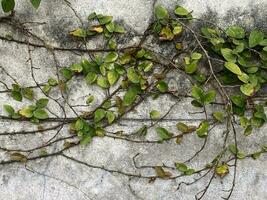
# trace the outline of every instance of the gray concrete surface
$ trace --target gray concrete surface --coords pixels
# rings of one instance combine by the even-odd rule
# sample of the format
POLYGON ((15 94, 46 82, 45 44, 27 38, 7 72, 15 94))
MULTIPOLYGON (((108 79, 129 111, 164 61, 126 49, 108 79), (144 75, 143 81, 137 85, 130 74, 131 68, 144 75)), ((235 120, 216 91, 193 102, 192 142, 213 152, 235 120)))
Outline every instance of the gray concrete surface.
MULTIPOLYGON (((111 173, 101 169, 87 167, 60 156, 27 163, 35 172, 28 171, 23 164, 0 166, 0 200, 80 200, 84 199, 101 200, 134 200, 138 199, 153 200, 189 200, 194 199, 194 195, 208 183, 209 176, 203 179, 196 184, 189 186, 183 185, 177 192, 176 188, 181 181, 192 181, 193 177, 187 177, 174 180, 162 180, 158 179, 153 183, 149 183, 147 179, 132 178, 116 173, 111 173)), ((194 135, 188 135, 179 146, 173 141, 160 144, 141 144, 107 138, 96 138, 87 146, 76 147, 68 151, 68 155, 93 165, 131 173, 150 175, 155 175, 154 169, 135 169, 132 158, 135 154, 140 153, 137 159, 138 165, 173 165, 174 161, 184 161, 195 153, 201 147, 202 141, 194 135)), ((68 32, 80 26, 80 22, 64 0, 42 1, 40 8, 36 12, 31 6, 27 0, 16 3, 16 16, 20 21, 46 22, 42 26, 31 26, 31 30, 50 45, 62 47, 74 47, 75 43, 67 36, 68 32)), ((193 11, 194 15, 212 20, 223 26, 238 23, 250 28, 256 26, 267 30, 266 12, 267 4, 266 0, 226 0, 222 1, 214 0, 185 0, 178 3, 193 11)), ((146 28, 152 16, 152 0, 136 0, 132 1, 114 0, 70 0, 71 6, 85 23, 88 14, 94 11, 105 14, 113 15, 116 20, 124 22, 128 31, 133 35, 142 33, 146 28)), ((247 159, 238 161, 236 184, 231 200, 262 200, 267 199, 267 185, 266 154, 257 160, 247 159)), ((34 83, 30 76, 30 70, 27 45, 0 40, 0 65, 22 85, 31 87, 34 83)), ((126 116, 120 123, 109 128, 110 132, 122 130, 126 133, 136 130, 144 124, 149 124, 149 111, 155 108, 164 114, 175 103, 174 99, 164 96, 156 100, 150 100, 143 103, 133 112, 126 116)), ((205 117, 201 114, 188 114, 189 110, 193 112, 198 110, 191 106, 190 99, 185 98, 178 104, 160 125, 176 132, 175 125, 178 121, 187 122, 196 125, 205 117)), ((0 136, 0 147, 28 149, 42 144, 54 135, 56 131, 50 131, 44 134, 40 133, 24 136, 0 136)), ((87 94, 94 94, 96 99, 90 109, 94 109, 105 96, 104 92, 95 86, 89 87, 82 81, 76 79, 71 82, 70 93, 68 100, 71 105, 84 104, 87 94)), ((45 48, 35 48, 32 55, 34 65, 40 67, 34 71, 39 83, 46 81, 48 77, 55 76, 56 70, 52 55, 45 48)), ((195 168, 203 166, 218 153, 222 138, 223 126, 217 126, 209 137, 205 150, 189 165, 195 168)), ((243 151, 249 153, 258 149, 259 145, 267 142, 266 132, 267 125, 257 130, 250 137, 244 137, 239 130, 238 135, 238 144, 243 151)), ((224 179, 216 178, 204 199, 209 200, 216 200, 226 194, 222 191, 230 188, 233 172, 232 168, 229 174, 224 179)), ((37 129, 36 125, 0 120, 0 132, 6 132, 37 129)), ((60 66, 67 66, 88 55, 79 55, 64 51, 55 51, 60 66)), ((1 105, 8 103, 18 109, 30 102, 16 103, 7 93, 0 93, 0 114, 5 115, 1 105)), ((188 84, 176 74, 170 74, 169 79, 174 88, 182 92, 188 90, 188 84)), ((12 33, 14 38, 22 40, 24 39, 21 35, 13 31, 9 26, 1 25, 0 34, 2 36, 12 33)), ((173 0, 163 0, 156 2, 172 9, 178 2, 173 0)), ((57 113, 62 113, 58 105, 51 101, 47 107, 57 113)), ((12 80, 2 71, 0 75, 0 80, 12 85, 12 80)), ((61 147, 64 143, 60 142, 46 150, 51 153, 61 147)), ((157 139, 155 131, 150 129, 146 139, 157 139)), ((89 42, 88 46, 93 48, 101 45, 101 40, 89 42)), ((8 154, 0 150, 0 160, 8 159, 8 154)), ((68 135, 67 126, 60 131, 60 136, 68 135)), ((52 96, 60 99, 60 94, 56 91, 52 91, 52 96)), ((128 42, 133 43, 139 40, 134 37, 130 37, 128 42)), ((72 110, 67 110, 68 117, 75 116, 72 110)), ((76 107, 79 113, 89 108, 76 107)), ((217 106, 212 106, 209 110, 218 110, 217 106)), ((38 96, 42 96, 41 92, 37 90, 38 96)), ((5 89, 1 83, 0 90, 5 89)))

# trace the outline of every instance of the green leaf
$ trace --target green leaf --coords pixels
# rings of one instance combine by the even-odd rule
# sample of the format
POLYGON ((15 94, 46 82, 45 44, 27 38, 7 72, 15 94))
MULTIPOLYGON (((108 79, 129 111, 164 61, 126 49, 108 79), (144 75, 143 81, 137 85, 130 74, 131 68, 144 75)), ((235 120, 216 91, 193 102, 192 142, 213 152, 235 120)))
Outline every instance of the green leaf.
POLYGON ((36 102, 36 106, 39 108, 43 108, 47 106, 49 100, 46 98, 42 98, 40 99, 36 102))
POLYGON ((221 48, 221 53, 225 59, 226 60, 230 62, 231 62, 235 63, 236 61, 236 57, 233 53, 233 50, 232 50, 228 48, 221 48))
POLYGON ((182 16, 187 16, 189 13, 186 9, 180 6, 179 6, 175 9, 174 13, 177 15, 182 16))
POLYGON ((60 72, 65 79, 70 80, 72 78, 73 74, 73 72, 69 69, 65 67, 64 66, 61 70, 60 68, 60 72))
POLYGON ((234 154, 234 155, 238 153, 238 150, 235 144, 230 144, 228 147, 229 151, 233 154, 234 154))
POLYGON ((196 60, 200 60, 202 58, 202 54, 197 52, 194 52, 193 54, 192 52, 191 59, 196 60))
POLYGON ((114 121, 116 117, 114 113, 115 112, 109 111, 107 111, 106 114, 107 120, 108 118, 108 123, 110 124, 114 121))
POLYGON ((178 122, 176 125, 177 129, 183 133, 190 133, 195 131, 196 129, 196 127, 194 126, 189 126, 181 122, 178 122))
POLYGON ((4 105, 4 109, 6 113, 7 111, 8 115, 8 116, 12 117, 15 113, 15 111, 12 106, 8 105, 4 105))
POLYGON ((156 110, 152 110, 150 113, 150 118, 153 119, 159 119, 160 117, 160 112, 156 110))
POLYGON ((156 86, 156 87, 159 91, 163 93, 168 91, 168 84, 164 81, 159 81, 157 85, 156 86))
POLYGON ((127 72, 127 76, 129 80, 133 83, 139 83, 140 79, 139 76, 136 72, 134 68, 135 67, 132 67, 128 69, 127 72))
POLYGON ((208 104, 214 101, 216 96, 216 91, 215 90, 211 90, 209 91, 203 96, 202 101, 204 104, 208 104))
POLYGON ((204 91, 199 87, 197 86, 193 86, 191 94, 192 94, 193 98, 199 101, 201 101, 201 99, 202 99, 204 95, 204 91))
POLYGON ((106 115, 106 111, 103 109, 100 108, 96 110, 94 114, 94 122, 96 122, 96 123, 102 120, 105 116, 106 115))
POLYGON ((105 88, 105 89, 110 87, 109 83, 106 77, 100 75, 99 77, 98 75, 97 82, 97 83, 100 87, 105 88))
POLYGON ((138 93, 138 91, 137 87, 132 86, 132 87, 129 88, 129 89, 125 94, 123 98, 123 104, 124 106, 128 106, 132 105, 136 98, 138 93))
POLYGON ((232 37, 238 39, 243 39, 245 36, 245 32, 243 28, 238 26, 231 26, 226 29, 226 34, 230 37, 232 37))
POLYGON ((72 71, 76 73, 78 73, 82 72, 83 68, 80 64, 72 64, 70 68, 71 70, 72 71))
POLYGON ((253 129, 251 125, 250 125, 246 127, 244 131, 244 135, 247 136, 251 134, 253 129))
POLYGON ((108 82, 109 80, 110 85, 114 85, 116 83, 120 76, 119 75, 115 70, 111 70, 113 71, 108 71, 107 76, 108 82))
POLYGON ((26 98, 26 99, 33 100, 34 98, 34 93, 32 89, 30 88, 22 88, 21 90, 22 96, 26 98))
POLYGON ((37 9, 39 6, 41 2, 41 0, 31 0, 31 2, 34 8, 37 9))
POLYGON ((246 101, 244 97, 239 95, 234 95, 230 97, 231 101, 237 106, 242 108, 245 107, 246 101))
POLYGON ((87 35, 86 30, 82 29, 77 29, 75 30, 70 32, 69 34, 76 37, 80 37, 85 38, 87 35))
POLYGON ((242 75, 242 72, 238 65, 234 64, 236 63, 230 62, 226 62, 224 65, 227 69, 235 74, 240 75, 242 75))
POLYGON ((171 138, 173 134, 169 132, 169 131, 164 128, 160 127, 157 127, 156 130, 157 133, 163 141, 164 140, 171 138))
POLYGON ((167 27, 163 27, 160 33, 160 38, 158 39, 162 40, 166 40, 171 41, 174 37, 174 35, 169 27, 165 26, 167 27))
POLYGON ((249 40, 249 47, 252 48, 260 44, 264 39, 264 33, 258 30, 254 30, 250 33, 249 40))
POLYGON ((83 136, 84 137, 80 140, 80 144, 82 145, 85 145, 91 142, 92 140, 92 136, 88 135, 87 135, 83 136))
POLYGON ((245 73, 240 74, 242 75, 238 75, 238 79, 245 83, 248 83, 249 81, 249 76, 245 73))
POLYGON ((195 170, 193 169, 189 169, 186 171, 185 172, 186 175, 191 175, 195 173, 195 170))
POLYGON ((47 119, 49 117, 47 113, 44 109, 38 109, 40 108, 36 109, 33 113, 33 116, 38 119, 47 119))
POLYGON ((184 163, 180 163, 176 162, 175 165, 175 166, 180 172, 184 172, 184 174, 187 170, 188 172, 188 168, 184 163))
POLYGON ((204 120, 206 121, 202 121, 196 131, 197 135, 201 138, 203 138, 207 136, 208 134, 209 125, 208 121, 204 120))
POLYGON ((213 112, 212 116, 213 114, 213 116, 217 121, 222 123, 224 120, 224 114, 221 112, 213 112))
POLYGON ((28 106, 29 107, 21 108, 23 109, 19 110, 19 114, 24 117, 29 118, 31 118, 33 115, 33 109, 32 108, 28 106))
POLYGON ((104 60, 104 62, 109 63, 115 62, 117 60, 118 56, 119 55, 115 52, 111 52, 107 54, 104 60))
POLYGON ((159 20, 164 19, 168 19, 169 17, 169 15, 167 9, 162 6, 158 5, 160 6, 156 6, 155 11, 156 18, 159 20))
POLYGON ((97 16, 95 12, 94 12, 90 14, 89 13, 88 20, 89 20, 93 19, 97 16))
POLYGON ((13 10, 15 6, 15 0, 2 0, 1 5, 2 3, 2 8, 4 12, 9 12, 13 10))
POLYGON ((254 86, 252 84, 248 83, 246 84, 245 84, 241 86, 240 87, 240 91, 247 96, 252 96, 254 92, 254 86))
POLYGON ((86 104, 89 104, 87 105, 91 104, 94 100, 94 96, 93 95, 90 95, 87 97, 86 104))
POLYGON ((115 24, 114 32, 123 34, 123 33, 127 32, 126 31, 123 26, 121 26, 117 24, 115 24))
POLYGON ((107 24, 111 22, 113 18, 112 16, 103 16, 98 18, 100 24, 102 25, 107 24))
POLYGON ((82 119, 78 119, 75 123, 75 130, 78 131, 82 130, 84 125, 84 123, 82 119))
POLYGON ((49 78, 48 80, 48 84, 51 86, 55 86, 59 83, 58 82, 57 80, 53 78, 49 78))
POLYGON ((88 72, 88 73, 85 78, 87 84, 89 84, 89 85, 94 83, 96 81, 97 77, 96 73, 92 72, 88 72))
POLYGON ((194 61, 189 64, 185 66, 185 69, 186 73, 190 74, 194 74, 192 73, 196 72, 198 66, 197 63, 199 62, 196 61, 194 61))
POLYGON ((20 91, 16 91, 12 90, 11 93, 12 98, 17 101, 20 101, 21 103, 22 99, 22 95, 20 91))

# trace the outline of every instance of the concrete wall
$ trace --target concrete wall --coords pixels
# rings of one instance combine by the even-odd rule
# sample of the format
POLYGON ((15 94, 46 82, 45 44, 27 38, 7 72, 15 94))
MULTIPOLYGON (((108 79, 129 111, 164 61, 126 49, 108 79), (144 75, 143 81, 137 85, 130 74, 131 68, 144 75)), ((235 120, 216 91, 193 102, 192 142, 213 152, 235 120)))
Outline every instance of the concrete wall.
MULTIPOLYGON (((174 160, 182 162, 192 155, 202 146, 203 142, 193 134, 187 136, 179 146, 173 140, 162 144, 151 144, 133 143, 121 140, 116 140, 107 137, 94 139, 89 145, 76 147, 68 151, 67 155, 72 156, 95 166, 89 167, 74 162, 60 156, 40 160, 26 163, 34 172, 26 169, 23 164, 16 164, 1 166, 0 171, 0 200, 79 200, 83 199, 102 200, 133 200, 137 199, 154 200, 172 200, 176 199, 187 200, 194 199, 194 195, 206 185, 209 180, 209 175, 197 183, 191 186, 182 185, 180 189, 176 191, 178 184, 182 181, 193 181, 192 177, 184 177, 174 180, 162 180, 158 179, 152 184, 146 179, 132 178, 116 173, 111 173, 106 170, 98 169, 96 166, 137 174, 154 175, 154 169, 135 169, 132 158, 138 153, 137 161, 139 165, 173 165, 174 160)), ((42 25, 26 24, 35 34, 51 45, 61 47, 75 47, 76 43, 66 35, 70 31, 82 25, 73 11, 64 0, 43 1, 37 13, 26 0, 17 2, 15 18, 21 21, 44 22, 42 25)), ((267 4, 266 0, 225 0, 221 1, 211 0, 184 0, 179 2, 193 12, 195 16, 204 18, 214 21, 223 26, 238 23, 250 28, 256 26, 267 30, 267 18, 266 14, 267 4)), ((84 24, 88 15, 93 11, 114 16, 115 20, 122 21, 131 35, 126 42, 135 43, 139 39, 133 35, 142 33, 147 27, 152 16, 153 0, 136 0, 132 1, 114 0, 70 0, 71 5, 84 24)), ((236 185, 232 198, 234 200, 260 200, 267 199, 266 187, 267 183, 266 156, 262 156, 257 160, 248 159, 238 161, 236 185)), ((0 39, 0 65, 23 86, 33 86, 28 58, 28 49, 27 45, 0 39)), ((149 124, 149 113, 152 109, 156 109, 165 114, 177 100, 164 96, 156 100, 149 100, 137 107, 136 111, 129 114, 118 124, 108 128, 113 131, 123 130, 128 133, 138 129, 144 124, 149 124)), ((204 118, 203 114, 189 114, 187 110, 198 111, 190 105, 190 99, 185 98, 178 104, 160 125, 176 132, 175 124, 179 121, 197 124, 204 118)), ((44 134, 38 133, 33 135, 7 136, 0 136, 0 147, 28 149, 42 144, 54 135, 56 131, 50 131, 44 134)), ((37 68, 34 72, 39 83, 45 82, 49 76, 55 76, 56 70, 52 54, 44 48, 35 48, 32 52, 32 61, 37 68)), ((106 95, 95 86, 89 87, 83 82, 78 79, 72 81, 68 98, 70 105, 77 105, 84 104, 86 97, 89 93, 95 94, 96 101, 90 109, 95 108, 106 95)), ((222 144, 222 134, 224 127, 217 126, 208 139, 206 149, 189 165, 195 168, 201 167, 212 159, 222 144)), ((252 136, 245 137, 238 131, 238 142, 241 150, 248 153, 258 149, 260 144, 266 143, 266 136, 267 126, 255 131, 252 136)), ((232 168, 229 174, 224 179, 216 178, 204 199, 210 200, 217 199, 226 194, 222 191, 230 188, 233 172, 232 168)), ((21 123, 4 120, 0 120, 1 133, 6 132, 37 129, 37 127, 29 123, 21 123)), ((77 55, 69 51, 55 51, 59 66, 68 66, 72 63, 80 61, 81 57, 87 57, 87 55, 77 55)), ((5 115, 1 105, 8 103, 17 108, 28 105, 28 100, 21 103, 16 102, 6 93, 0 93, 0 114, 5 115)), ((182 92, 188 90, 189 86, 178 74, 170 74, 169 78, 176 89, 182 92)), ((15 39, 24 40, 23 36, 8 25, 0 24, 0 37, 11 33, 15 39)), ((170 0, 156 2, 172 9, 178 1, 170 0)), ((57 113, 62 113, 59 106, 54 102, 49 102, 49 109, 57 113)), ((2 71, 0 75, 0 80, 12 85, 12 80, 2 71)), ((101 39, 88 42, 88 46, 93 48, 101 45, 101 39)), ((52 152, 62 147, 63 142, 58 142, 46 151, 52 152)), ((151 129, 146 139, 153 140, 157 139, 156 133, 151 129)), ((65 106, 58 92, 52 90, 52 96, 60 101, 65 106)), ((61 130, 58 137, 68 135, 67 126, 61 130)), ((0 157, 3 161, 9 157, 4 151, 0 151, 0 157)), ((78 113, 88 109, 84 107, 76 107, 78 113)), ((75 116, 72 111, 68 109, 68 116, 75 116)), ((215 110, 220 108, 213 106, 209 110, 215 110)), ((4 86, 0 83, 0 89, 5 90, 4 86)), ((38 43, 38 40, 31 39, 32 42, 38 43)), ((50 126, 56 123, 52 123, 43 126, 50 126)), ((36 91, 41 97, 41 91, 36 91)))

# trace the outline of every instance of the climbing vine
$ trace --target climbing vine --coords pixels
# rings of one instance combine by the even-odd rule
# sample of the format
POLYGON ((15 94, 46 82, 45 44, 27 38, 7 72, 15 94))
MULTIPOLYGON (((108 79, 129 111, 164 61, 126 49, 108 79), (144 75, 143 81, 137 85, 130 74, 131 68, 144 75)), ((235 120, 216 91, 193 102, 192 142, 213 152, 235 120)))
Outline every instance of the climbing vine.
MULTIPOLYGON (((30 46, 46 48, 53 56, 56 64, 55 50, 67 50, 50 46, 22 26, 17 26, 20 31, 27 35, 39 39, 42 44, 35 44, 28 41, 18 41, 13 38, 0 38, 4 40, 23 43, 28 46, 29 60, 31 68, 31 75, 36 84, 35 88, 21 86, 2 66, 3 71, 14 80, 11 88, 5 83, 1 81, 11 97, 17 101, 30 100, 31 104, 15 110, 12 105, 6 104, 2 106, 8 115, 0 117, 5 120, 28 121, 39 126, 39 130, 9 133, 4 133, 0 135, 15 134, 29 134, 40 131, 57 130, 55 135, 43 145, 27 150, 11 149, 0 147, 4 151, 10 153, 10 160, 2 160, 0 164, 5 165, 17 162, 26 163, 30 161, 53 156, 61 156, 73 161, 91 167, 95 167, 69 156, 65 152, 69 149, 79 145, 88 145, 96 137, 108 137, 138 143, 151 143, 166 144, 166 141, 173 140, 179 145, 185 139, 187 134, 196 134, 200 141, 204 141, 202 147, 191 157, 185 162, 173 161, 173 166, 139 166, 136 162, 137 155, 132 159, 136 168, 148 167, 155 171, 155 176, 150 176, 130 173, 108 169, 104 167, 97 167, 112 173, 118 173, 130 177, 148 179, 152 182, 157 178, 168 179, 178 179, 183 176, 193 176, 200 175, 192 182, 182 182, 177 186, 178 190, 181 184, 192 185, 208 174, 212 174, 210 180, 202 191, 196 194, 196 199, 202 199, 205 195, 215 177, 224 178, 230 170, 234 170, 232 185, 224 199, 230 199, 234 188, 238 159, 257 158, 267 151, 267 146, 263 143, 257 152, 246 153, 238 148, 237 126, 243 127, 243 134, 248 137, 256 130, 264 125, 267 120, 264 108, 266 104, 266 98, 260 95, 267 82, 267 34, 260 30, 247 31, 239 26, 231 26, 225 29, 221 28, 210 22, 195 18, 190 11, 178 5, 171 14, 164 6, 156 6, 154 10, 154 19, 141 37, 140 42, 134 45, 123 47, 119 43, 127 32, 123 25, 113 20, 113 17, 95 13, 89 14, 87 27, 82 26, 68 33, 79 44, 79 48, 69 50, 75 52, 84 52, 89 54, 88 59, 84 59, 67 67, 57 66, 57 76, 49 78, 45 83, 39 84, 35 78, 30 46), (177 100, 176 105, 183 98, 190 98, 192 106, 196 107, 205 117, 197 126, 180 122, 176 124, 176 134, 157 124, 170 113, 162 113, 158 110, 150 110, 151 125, 141 125, 139 130, 128 133, 107 131, 106 128, 118 122, 127 114, 134 110, 146 99, 152 100, 164 95, 169 96, 177 100), (95 109, 79 114, 72 105, 67 104, 77 117, 67 117, 65 109, 58 101, 50 95, 51 91, 59 91, 64 100, 69 91, 69 82, 76 78, 80 78, 87 83, 88 87, 97 86, 107 93, 106 97, 95 109), (224 125, 223 142, 220 153, 213 158, 203 168, 197 169, 190 167, 190 162, 203 151, 210 134, 219 125, 224 125), (191 90, 183 93, 171 89, 166 79, 167 74, 177 72, 192 85, 191 90), (149 37, 153 37, 155 43, 167 45, 175 50, 175 55, 171 58, 152 48, 144 45, 149 37), (86 42, 96 37, 102 37, 106 40, 101 49, 86 49, 86 42), (62 109, 65 116, 61 117, 47 108, 50 101, 56 102, 62 109), (60 141, 64 141, 62 148, 52 153, 46 152, 46 148, 60 141), (151 140, 143 139, 151 128, 158 136, 158 140, 151 140), (69 136, 57 138, 64 125, 69 126, 69 136), (42 129, 41 124, 47 122, 58 122, 58 125, 42 129), (200 21, 206 24, 199 29, 194 26, 194 21, 200 21), (43 97, 37 99, 34 89, 41 89, 43 97), (215 105, 218 110, 211 113, 207 110, 210 105, 215 105), (27 156, 26 154, 42 150, 38 156, 27 156), (131 136, 137 136, 138 140, 131 136)), ((15 4, 14 0, 2 0, 2 7, 5 12, 13 11, 15 4)), ((94 95, 88 95, 84 105, 89 108, 95 100, 94 95)), ((1 23, 10 22, 17 24, 12 15, 0 21, 1 23)), ((31 1, 35 8, 39 7, 40 1, 31 1)))

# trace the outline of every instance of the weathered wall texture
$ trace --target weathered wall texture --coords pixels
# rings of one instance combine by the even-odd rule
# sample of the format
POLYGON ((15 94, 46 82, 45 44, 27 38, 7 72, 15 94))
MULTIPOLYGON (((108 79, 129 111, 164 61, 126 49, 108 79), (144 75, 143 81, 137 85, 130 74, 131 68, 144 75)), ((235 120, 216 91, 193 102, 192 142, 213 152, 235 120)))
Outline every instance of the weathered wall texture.
MULTIPOLYGON (((191 186, 182 185, 180 189, 176 191, 178 184, 184 180, 194 180, 188 177, 175 180, 157 180, 153 183, 149 183, 147 179, 131 178, 124 175, 82 165, 60 156, 28 162, 28 166, 39 173, 26 170, 23 164, 14 164, 0 167, 0 200, 79 200, 83 199, 102 200, 133 200, 137 199, 154 200, 172 200, 176 199, 187 200, 194 199, 194 195, 207 183, 209 176, 191 186)), ((181 145, 177 145, 173 140, 162 144, 152 144, 132 143, 107 137, 94 139, 89 145, 68 150, 67 154, 93 165, 131 173, 154 175, 154 169, 135 169, 132 158, 138 153, 141 153, 137 158, 138 165, 160 165, 164 163, 168 165, 173 165, 173 161, 182 161, 191 156, 202 146, 202 142, 194 135, 188 135, 181 145)), ((16 18, 21 21, 44 22, 44 24, 36 26, 28 25, 34 33, 51 45, 63 47, 75 47, 75 43, 68 38, 68 32, 80 26, 80 21, 64 0, 44 0, 36 13, 27 0, 17 2, 16 11, 16 18)), ((213 21, 217 20, 220 25, 242 24, 248 28, 254 27, 267 28, 266 0, 225 0, 221 1, 215 0, 185 0, 179 2, 190 10, 194 10, 195 16, 205 18, 213 21)), ((132 1, 114 0, 70 0, 71 6, 85 23, 88 14, 94 11, 105 14, 113 15, 116 20, 124 22, 130 35, 126 41, 132 44, 139 40, 132 35, 142 33, 146 28, 152 16, 152 0, 136 0, 132 1)), ((267 199, 267 184, 266 155, 255 161, 251 159, 238 161, 238 170, 235 189, 232 198, 234 200, 260 200, 267 199)), ((34 86, 28 61, 28 49, 27 45, 0 39, 0 65, 23 86, 34 86)), ((142 104, 132 113, 124 117, 120 124, 109 128, 111 131, 123 130, 127 133, 138 129, 142 124, 149 123, 149 111, 153 109, 159 110, 164 114, 176 101, 165 96, 155 100, 146 101, 142 104)), ((197 125, 202 118, 204 114, 188 114, 188 110, 197 111, 190 104, 190 99, 184 98, 160 124, 175 132, 175 124, 179 121, 189 122, 197 125)), ((54 135, 55 131, 31 135, 9 136, 0 136, 0 147, 28 149, 42 144, 54 135)), ((49 76, 55 76, 56 69, 53 57, 45 48, 35 48, 32 52, 32 59, 35 67, 39 67, 34 72, 39 83, 45 82, 49 76)), ((105 94, 95 86, 89 87, 82 81, 74 80, 71 84, 68 100, 71 105, 83 105, 88 94, 95 94, 96 100, 92 107, 97 106, 105 94)), ((208 162, 217 152, 221 144, 222 130, 218 126, 210 136, 205 150, 192 162, 191 166, 196 168, 208 162)), ((257 150, 261 144, 267 141, 266 135, 267 127, 265 126, 246 139, 239 133, 239 145, 243 152, 257 150)), ((222 180, 216 178, 204 199, 210 200, 217 199, 224 194, 223 190, 230 187, 233 171, 222 180)), ((0 120, 1 132, 36 129, 36 126, 29 123, 20 123, 0 120)), ((72 63, 80 61, 81 56, 68 51, 55 51, 59 66, 68 66, 72 63)), ((7 102, 16 108, 20 108, 30 102, 25 101, 21 103, 16 102, 6 93, 0 93, 0 114, 5 115, 1 106, 7 102)), ((171 84, 181 92, 188 90, 188 84, 179 78, 179 74, 169 75, 171 84)), ((25 39, 6 25, 0 25, 0 36, 5 36, 12 33, 14 38, 21 40, 25 39)), ((175 6, 177 1, 173 0, 157 1, 170 9, 175 6)), ((55 103, 51 101, 48 108, 56 113, 61 113, 60 107, 55 103)), ((11 84, 12 80, 2 71, 0 75, 0 80, 11 84)), ((90 41, 87 47, 92 48, 101 45, 101 41, 90 41)), ((152 129, 146 139, 157 139, 156 133, 152 129)), ((62 141, 46 151, 52 152, 61 147, 62 141)), ((58 92, 52 92, 52 96, 64 104, 58 92)), ((67 126, 60 131, 60 136, 68 135, 67 126)), ((0 150, 0 159, 6 159, 7 155, 0 150)), ((88 108, 82 107, 75 107, 80 113, 88 108)), ((68 116, 75 116, 69 109, 68 116)), ((210 109, 217 110, 217 106, 210 109)), ((1 84, 1 90, 5 89, 1 84)))

